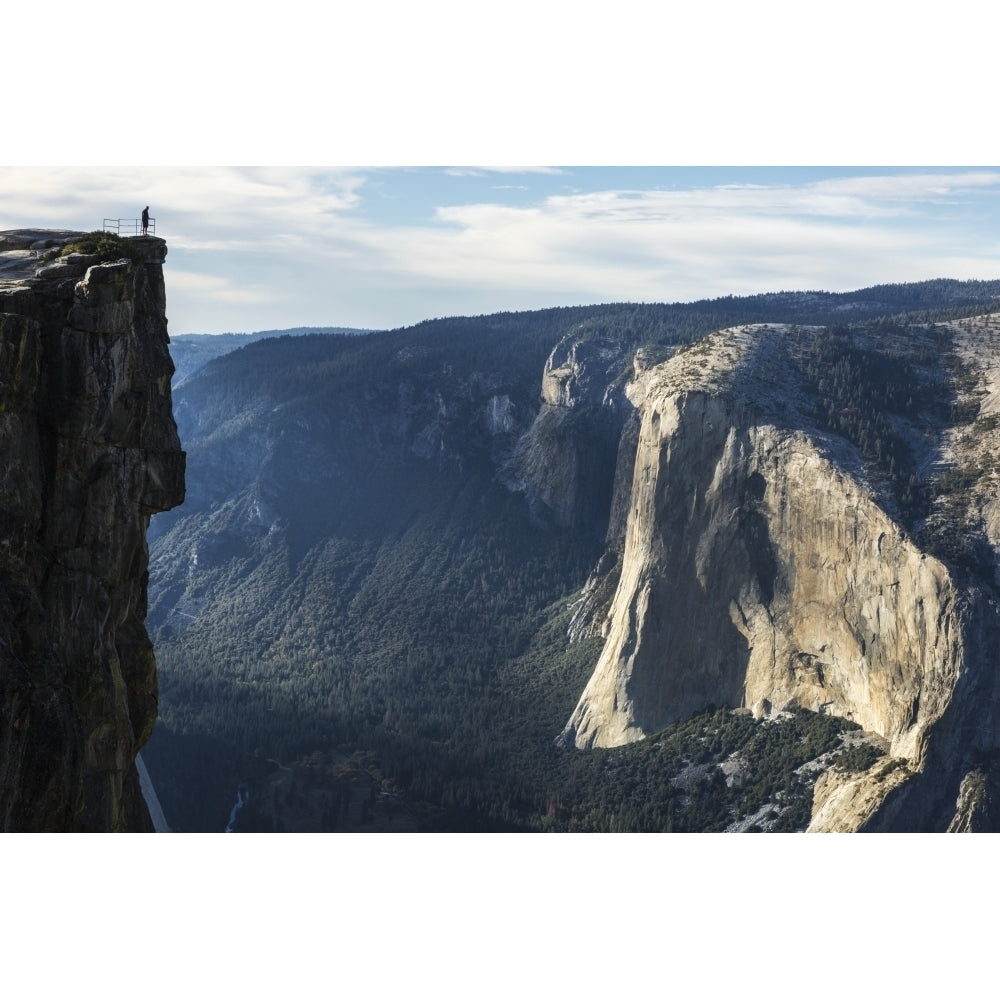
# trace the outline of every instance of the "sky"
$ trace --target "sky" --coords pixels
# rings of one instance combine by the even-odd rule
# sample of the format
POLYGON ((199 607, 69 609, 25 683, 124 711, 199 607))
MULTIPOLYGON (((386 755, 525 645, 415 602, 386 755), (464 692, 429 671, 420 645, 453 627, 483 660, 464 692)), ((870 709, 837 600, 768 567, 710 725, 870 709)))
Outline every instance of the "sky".
POLYGON ((0 229, 39 227, 97 230, 106 218, 137 218, 146 203, 168 248, 165 273, 171 334, 241 332, 302 326, 399 327, 429 318, 613 301, 668 302, 782 290, 847 290, 875 284, 939 278, 1000 279, 1000 167, 903 168, 568 166, 502 167, 0 167, 0 229))

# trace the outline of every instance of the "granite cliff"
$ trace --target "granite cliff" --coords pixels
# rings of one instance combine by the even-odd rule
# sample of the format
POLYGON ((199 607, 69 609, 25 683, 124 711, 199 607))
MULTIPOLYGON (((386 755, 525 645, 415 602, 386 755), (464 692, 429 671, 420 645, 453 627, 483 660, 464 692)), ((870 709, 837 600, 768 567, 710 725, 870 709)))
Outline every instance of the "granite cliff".
POLYGON ((573 528, 585 523, 602 522, 607 516, 623 412, 628 409, 619 376, 625 362, 623 343, 604 338, 584 337, 575 331, 563 337, 550 354, 543 370, 538 412, 526 433, 521 437, 505 470, 505 480, 511 488, 523 491, 535 521, 573 528))
POLYGON ((7 831, 140 831, 152 829, 135 766, 137 752, 149 737, 157 714, 157 670, 146 628, 147 529, 151 515, 183 502, 184 460, 171 410, 170 380, 173 368, 168 349, 163 270, 167 244, 154 236, 127 240, 127 256, 110 260, 106 254, 49 255, 84 234, 35 230, 0 233, 0 444, 5 458, 0 473, 0 829, 7 831))
MULTIPOLYGON (((616 491, 629 500, 624 539, 610 549, 584 594, 613 593, 606 603, 583 602, 589 620, 575 624, 605 638, 599 661, 560 739, 566 745, 611 747, 634 741, 714 704, 748 708, 759 718, 797 707, 849 718, 887 743, 891 757, 862 775, 827 775, 817 784, 811 830, 992 828, 999 818, 988 813, 1000 702, 994 666, 1000 626, 993 582, 996 574, 994 521, 978 512, 995 503, 995 469, 981 461, 966 488, 959 528, 968 535, 985 521, 977 574, 944 562, 916 543, 892 493, 874 478, 851 443, 818 428, 798 357, 811 333, 768 326, 722 331, 661 364, 648 365, 639 354, 628 392, 640 418, 633 463, 625 463, 616 491)), ((986 420, 996 364, 987 361, 965 379, 981 421, 961 435, 946 421, 916 421, 903 426, 925 479, 939 478, 963 463, 962 447, 995 454, 995 418, 986 420)), ((936 357, 942 329, 909 329, 897 345, 901 357, 936 357)), ((931 366, 923 375, 940 398, 950 375, 931 366)), ((976 342, 982 358, 983 336, 966 337, 966 363, 976 342)), ((960 329, 947 331, 963 364, 960 329)), ((924 518, 925 537, 940 510, 924 518)))
POLYGON ((422 806, 433 829, 995 829, 996 615, 1000 430, 1000 323, 981 312, 1000 299, 1000 286, 933 284, 847 295, 818 310, 812 296, 664 307, 613 307, 441 320, 365 338, 328 336, 268 339, 210 362, 175 389, 176 417, 188 450, 188 500, 152 525, 149 619, 163 678, 160 722, 143 755, 172 821, 181 829, 221 830, 241 786, 251 789, 244 829, 344 829, 338 753, 371 770, 374 786, 422 806), (307 822, 279 805, 290 769, 327 796, 307 822), (572 714, 561 742, 595 751, 571 752, 550 745, 572 714))

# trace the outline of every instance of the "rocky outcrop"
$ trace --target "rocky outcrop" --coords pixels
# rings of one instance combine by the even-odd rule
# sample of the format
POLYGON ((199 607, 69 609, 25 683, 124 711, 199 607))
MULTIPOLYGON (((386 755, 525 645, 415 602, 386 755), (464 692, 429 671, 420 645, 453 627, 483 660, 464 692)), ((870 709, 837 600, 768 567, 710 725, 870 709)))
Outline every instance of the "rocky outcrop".
POLYGON ((996 791, 995 782, 982 768, 970 772, 962 779, 953 817, 946 832, 971 833, 969 832, 990 832, 995 828, 994 819, 996 791))
POLYGON ((944 828, 972 758, 988 756, 994 749, 998 702, 990 655, 999 634, 995 605, 972 584, 959 584, 946 567, 914 544, 864 477, 858 456, 841 440, 819 433, 796 404, 803 389, 775 352, 780 331, 756 328, 721 332, 659 366, 638 369, 628 391, 641 415, 619 583, 601 627, 607 640, 593 674, 560 739, 565 745, 609 747, 636 740, 713 705, 748 706, 758 717, 795 706, 848 718, 889 742, 891 759, 860 776, 830 778, 817 785, 814 829, 944 828))
POLYGON ((157 713, 156 664, 145 628, 147 565, 146 531, 151 515, 179 504, 183 498, 184 460, 171 411, 169 355, 162 266, 167 244, 154 236, 129 239, 130 259, 106 262, 78 253, 46 263, 42 251, 80 234, 33 231, 0 234, 0 438, 4 459, 0 472, 0 829, 40 831, 115 831, 152 829, 135 768, 136 753, 150 735, 157 713))
POLYGON ((613 479, 619 434, 630 409, 616 380, 623 365, 623 345, 613 340, 570 334, 563 338, 547 360, 542 379, 539 410, 529 430, 518 443, 504 478, 512 488, 523 491, 535 520, 568 528, 606 518, 611 499, 608 491, 613 479))

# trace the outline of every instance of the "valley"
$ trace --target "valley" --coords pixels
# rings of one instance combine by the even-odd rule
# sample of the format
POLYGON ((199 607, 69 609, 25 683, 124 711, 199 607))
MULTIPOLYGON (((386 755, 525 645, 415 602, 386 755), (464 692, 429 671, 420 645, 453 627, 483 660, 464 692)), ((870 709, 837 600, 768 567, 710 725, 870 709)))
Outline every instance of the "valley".
POLYGON ((143 755, 174 830, 222 831, 240 785, 249 790, 236 830, 664 830, 945 829, 966 775, 979 773, 985 790, 966 825, 991 828, 992 753, 993 710, 997 544, 994 285, 934 281, 839 294, 783 294, 664 306, 611 305, 448 319, 383 333, 269 338, 217 357, 189 373, 174 391, 174 412, 187 457, 187 502, 151 522, 148 620, 160 671, 160 720, 143 755), (953 666, 943 666, 936 633, 873 643, 868 618, 881 636, 912 631, 902 592, 925 608, 940 600, 947 627, 953 666), (828 541, 786 545, 776 517, 785 525, 814 523, 846 540, 836 558, 828 541), (644 497, 641 485, 669 455, 665 484, 644 497))

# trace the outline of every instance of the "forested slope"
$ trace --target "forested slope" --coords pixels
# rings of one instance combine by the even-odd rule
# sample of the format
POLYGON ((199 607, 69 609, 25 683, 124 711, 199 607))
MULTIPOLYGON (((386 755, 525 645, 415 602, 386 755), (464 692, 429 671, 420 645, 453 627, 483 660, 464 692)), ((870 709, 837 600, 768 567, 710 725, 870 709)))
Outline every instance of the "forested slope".
POLYGON ((617 441, 631 417, 623 392, 637 350, 662 359, 716 329, 757 322, 831 326, 806 359, 813 379, 825 381, 815 417, 871 450, 900 507, 920 508, 909 479, 913 468, 893 415, 916 405, 897 373, 837 345, 834 325, 915 311, 919 321, 987 308, 1000 291, 994 284, 939 282, 865 290, 851 295, 774 295, 671 306, 610 305, 435 321, 362 338, 332 335, 269 339, 211 361, 175 391, 175 413, 188 460, 187 503, 152 522, 149 626, 160 667, 160 722, 145 755, 171 825, 182 830, 222 830, 240 784, 250 789, 237 829, 724 829, 730 826, 805 827, 815 773, 797 770, 810 759, 839 752, 844 765, 866 767, 885 749, 870 741, 840 742, 852 724, 821 716, 794 716, 764 724, 708 706, 706 714, 632 747, 582 753, 553 745, 596 662, 601 638, 566 639, 576 600, 606 545, 618 456, 587 441, 617 441), (554 429, 537 434, 545 362, 560 344, 581 344, 554 429), (587 502, 566 509, 546 506, 554 485, 530 480, 558 464, 561 477, 588 483, 587 502), (582 394, 589 343, 614 370, 602 394, 582 394), (523 461, 523 442, 532 436, 552 461, 523 461))

